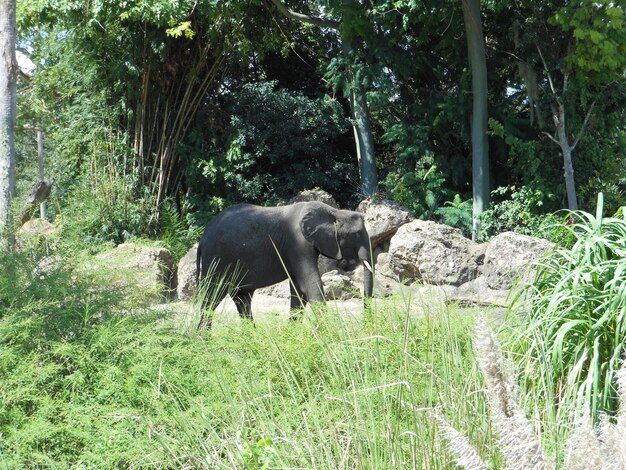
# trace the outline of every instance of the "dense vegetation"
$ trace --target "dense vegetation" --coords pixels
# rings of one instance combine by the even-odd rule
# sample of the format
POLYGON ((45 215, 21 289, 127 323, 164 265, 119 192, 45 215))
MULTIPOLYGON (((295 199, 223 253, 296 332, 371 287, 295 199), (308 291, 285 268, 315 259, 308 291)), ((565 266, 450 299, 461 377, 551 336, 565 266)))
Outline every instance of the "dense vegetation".
POLYGON ((111 468, 115 467, 258 468, 287 467, 352 468, 355 462, 373 468, 418 466, 433 462, 446 463, 429 412, 440 400, 451 409, 451 418, 480 443, 491 441, 488 421, 464 421, 468 416, 485 415, 485 398, 471 393, 480 387, 471 349, 471 314, 432 306, 421 320, 408 316, 410 306, 421 300, 406 298, 384 303, 368 321, 351 317, 331 306, 319 317, 310 316, 304 322, 286 322, 284 318, 270 317, 254 325, 218 315, 213 330, 198 337, 193 326, 198 322, 170 310, 149 310, 129 301, 125 291, 115 291, 98 280, 98 272, 82 272, 71 265, 59 266, 40 276, 31 257, 18 255, 0 260, 0 377, 0 420, 2 457, 9 468, 60 467, 111 468), (19 289, 12 288, 19 278, 19 289))
MULTIPOLYGON (((339 29, 321 28, 286 18, 270 0, 201 1, 61 2, 34 0, 18 4, 19 45, 37 65, 30 79, 20 80, 18 130, 18 184, 23 196, 35 180, 35 136, 28 126, 44 125, 47 172, 56 178, 51 217, 85 215, 87 234, 96 239, 120 241, 136 235, 155 236, 161 229, 163 206, 174 207, 186 225, 200 226, 215 212, 236 201, 270 204, 291 198, 296 191, 318 186, 332 193, 343 206, 352 207, 362 198, 352 119, 356 91, 364 94, 374 142, 379 192, 403 203, 419 216, 454 223, 467 232, 472 180, 470 121, 472 95, 461 2, 380 1, 369 4, 357 2, 286 2, 289 8, 326 19, 339 29)), ((487 51, 489 122, 489 164, 493 203, 486 216, 484 238, 504 229, 533 230, 536 216, 568 206, 563 169, 564 145, 571 151, 577 195, 581 208, 590 210, 600 189, 605 191, 607 209, 614 212, 623 201, 626 136, 624 129, 626 35, 623 8, 611 2, 556 3, 532 0, 514 3, 495 1, 483 3, 482 16, 487 51)))
MULTIPOLYGON (((367 316, 353 316, 331 305, 309 312, 301 322, 270 316, 253 325, 218 313, 212 331, 195 332, 198 311, 150 305, 146 291, 110 282, 112 266, 94 262, 93 254, 119 242, 138 239, 167 246, 178 260, 198 238, 203 225, 218 211, 237 201, 274 204, 288 200, 300 190, 318 187, 330 192, 343 207, 353 208, 367 193, 357 155, 375 154, 378 196, 396 199, 418 216, 457 226, 469 237, 472 230, 472 68, 468 62, 463 2, 323 0, 288 0, 285 7, 308 15, 305 22, 288 17, 278 0, 144 0, 114 1, 27 0, 18 2, 19 47, 35 64, 34 70, 19 77, 17 137, 17 215, 37 177, 36 127, 44 127, 46 175, 56 178, 47 213, 59 232, 21 243, 19 252, 0 252, 0 466, 12 468, 451 468, 452 458, 439 438, 435 408, 476 447, 491 469, 503 464, 471 343, 476 310, 409 296, 380 300, 367 316)), ((481 4, 487 63, 489 175, 492 201, 482 216, 482 240, 506 230, 553 238, 558 246, 540 264, 532 281, 506 317, 488 314, 518 375, 520 403, 535 424, 550 461, 561 462, 575 410, 589 409, 594 420, 618 409, 615 371, 623 364, 626 339, 626 128, 626 12, 622 4, 606 1, 552 2, 491 0, 481 4), (554 212, 572 205, 572 189, 581 211, 554 212)))

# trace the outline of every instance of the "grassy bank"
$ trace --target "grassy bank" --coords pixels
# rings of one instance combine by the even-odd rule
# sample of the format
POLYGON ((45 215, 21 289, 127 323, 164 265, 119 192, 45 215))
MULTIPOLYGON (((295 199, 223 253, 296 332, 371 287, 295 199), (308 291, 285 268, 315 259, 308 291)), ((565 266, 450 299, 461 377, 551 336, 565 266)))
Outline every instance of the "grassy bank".
POLYGON ((400 298, 381 304, 372 318, 352 318, 330 306, 318 315, 311 313, 298 323, 270 317, 254 325, 247 322, 216 323, 214 329, 199 336, 189 331, 178 318, 167 312, 132 308, 124 303, 124 295, 98 283, 95 279, 62 266, 41 275, 25 257, 3 264, 15 272, 0 283, 0 418, 2 465, 9 468, 127 467, 308 468, 445 468, 453 465, 437 436, 431 409, 441 402, 448 416, 481 450, 494 447, 480 382, 471 347, 472 311, 449 309, 427 311, 423 317, 408 316, 409 303, 420 299, 400 298), (19 290, 10 281, 19 277, 19 290))

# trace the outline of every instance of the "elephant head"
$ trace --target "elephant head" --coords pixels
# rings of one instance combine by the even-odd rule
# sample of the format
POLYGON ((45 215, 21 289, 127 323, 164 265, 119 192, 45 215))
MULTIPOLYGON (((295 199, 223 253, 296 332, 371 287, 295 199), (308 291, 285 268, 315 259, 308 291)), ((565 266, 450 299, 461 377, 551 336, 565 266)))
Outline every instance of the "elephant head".
POLYGON ((362 261, 365 269, 364 282, 364 292, 366 297, 371 297, 373 285, 373 261, 371 257, 371 250, 370 239, 364 224, 363 217, 360 213, 344 210, 338 210, 321 203, 309 206, 303 215, 300 224, 301 231, 307 241, 316 247, 319 252, 326 256, 337 260, 362 261))

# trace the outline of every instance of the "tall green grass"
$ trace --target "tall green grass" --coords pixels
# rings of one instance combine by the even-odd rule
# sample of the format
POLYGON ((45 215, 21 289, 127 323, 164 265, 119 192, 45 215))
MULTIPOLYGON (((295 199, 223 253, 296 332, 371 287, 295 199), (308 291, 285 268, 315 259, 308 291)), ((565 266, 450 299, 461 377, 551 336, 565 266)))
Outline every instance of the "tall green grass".
POLYGON ((38 261, 2 260, 0 274, 0 450, 8 468, 112 468, 116 466, 136 468, 285 468, 451 468, 451 461, 438 440, 430 410, 442 402, 450 420, 480 448, 493 448, 491 430, 471 348, 472 312, 444 308, 428 309, 418 317, 410 313, 414 303, 423 299, 402 298, 378 303, 371 315, 354 317, 333 307, 308 312, 300 322, 270 316, 259 322, 216 320, 213 329, 199 335, 169 311, 132 310, 116 292, 64 264, 40 278, 34 267, 38 261), (20 289, 7 290, 9 271, 13 279, 20 279, 20 289))
MULTIPOLYGON (((474 315, 451 310, 431 310, 421 317, 409 316, 410 302, 419 300, 396 299, 378 306, 375 317, 355 318, 331 306, 320 314, 316 309, 301 322, 287 322, 278 318, 270 318, 253 326, 245 322, 239 327, 214 325, 214 330, 203 335, 204 344, 213 346, 224 333, 245 351, 259 353, 263 359, 265 373, 250 374, 248 369, 236 373, 237 390, 228 390, 225 394, 237 397, 237 403, 217 426, 219 432, 206 433, 191 425, 182 434, 163 436, 163 445, 168 451, 162 461, 152 460, 149 465, 160 465, 172 458, 180 466, 190 464, 209 468, 215 465, 230 468, 448 468, 448 459, 436 437, 436 427, 431 415, 432 409, 442 401, 457 424, 487 449, 491 446, 491 432, 473 361, 470 333, 474 315)), ((199 403, 201 407, 211 408, 209 403, 199 403)))
POLYGON ((617 405, 614 375, 624 357, 626 337, 626 214, 623 207, 614 217, 603 217, 603 195, 599 194, 596 216, 579 210, 571 214, 572 223, 563 227, 558 235, 562 243, 539 263, 534 280, 520 295, 514 308, 522 334, 512 342, 514 349, 518 351, 523 373, 528 379, 532 393, 540 394, 548 406, 572 407, 581 402, 588 403, 595 419, 600 411, 615 412, 617 405))

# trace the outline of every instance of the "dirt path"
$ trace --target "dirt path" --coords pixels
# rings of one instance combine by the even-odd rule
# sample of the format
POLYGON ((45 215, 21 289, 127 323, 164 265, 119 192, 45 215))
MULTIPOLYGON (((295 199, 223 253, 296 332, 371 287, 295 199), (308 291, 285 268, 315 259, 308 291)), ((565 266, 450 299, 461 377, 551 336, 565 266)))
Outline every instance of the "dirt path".
MULTIPOLYGON (((390 298, 377 298, 373 299, 377 310, 391 309, 404 311, 408 311, 413 316, 419 316, 427 313, 437 313, 442 311, 446 308, 445 297, 440 290, 434 287, 419 287, 421 288, 408 289, 390 298)), ((257 293, 253 296, 252 310, 255 321, 262 321, 267 318, 279 317, 288 320, 290 311, 289 300, 257 293)), ((169 312, 176 318, 175 322, 190 325, 197 324, 199 314, 188 302, 171 302, 157 306, 159 310, 169 312)), ((327 302, 328 306, 346 317, 359 318, 363 312, 363 299, 349 299, 347 300, 331 300, 327 302)), ((215 311, 214 325, 218 326, 221 323, 230 323, 240 321, 234 302, 228 297, 218 305, 215 311)))

